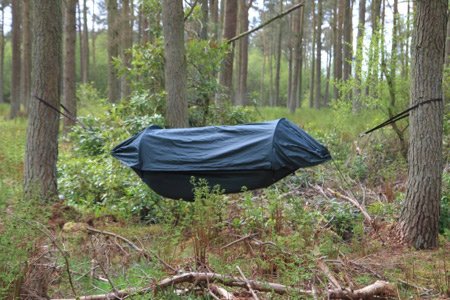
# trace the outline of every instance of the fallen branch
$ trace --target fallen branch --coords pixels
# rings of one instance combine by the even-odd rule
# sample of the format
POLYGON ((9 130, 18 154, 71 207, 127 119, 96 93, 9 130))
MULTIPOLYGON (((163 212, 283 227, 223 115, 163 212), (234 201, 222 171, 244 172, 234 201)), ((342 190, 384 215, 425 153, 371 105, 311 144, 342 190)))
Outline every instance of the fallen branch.
POLYGON ((338 289, 330 290, 328 293, 330 299, 370 299, 375 296, 385 295, 388 296, 392 296, 396 295, 395 288, 389 283, 385 281, 378 280, 372 284, 357 290, 343 289, 338 289))
POLYGON ((360 210, 366 220, 371 224, 373 223, 373 220, 366 210, 357 200, 342 194, 329 188, 327 188, 327 192, 328 191, 335 196, 348 201, 351 203, 360 210))
POLYGON ((378 231, 378 227, 375 222, 365 209, 357 200, 342 194, 333 190, 329 188, 326 189, 335 196, 341 198, 350 202, 351 203, 360 210, 367 222, 370 224, 374 231, 377 235, 379 239, 382 243, 384 246, 385 242, 384 240, 381 236, 378 231))
POLYGON ((221 299, 230 300, 234 300, 235 298, 233 295, 223 288, 216 285, 210 285, 210 290, 215 293, 221 297, 221 299))
POLYGON ((327 277, 334 287, 335 289, 340 290, 342 289, 341 285, 339 283, 332 273, 331 272, 327 265, 326 265, 322 259, 320 259, 317 261, 317 265, 321 270, 327 277))
MULTIPOLYGON (((207 282, 205 281, 220 283, 229 286, 236 287, 247 288, 247 283, 240 278, 235 277, 216 273, 187 272, 187 273, 177 275, 164 279, 157 284, 156 289, 162 289, 176 285, 180 283, 191 282, 207 282)), ((304 290, 289 287, 276 283, 264 282, 253 280, 247 280, 253 290, 257 290, 263 292, 274 292, 280 294, 284 294, 290 292, 294 292, 311 295, 311 292, 304 290)))
MULTIPOLYGON (((134 295, 140 295, 165 289, 183 283, 188 283, 213 282, 220 283, 227 286, 246 288, 248 283, 253 290, 257 290, 263 292, 274 292, 278 294, 297 293, 312 296, 314 291, 304 290, 290 287, 276 283, 264 282, 253 280, 244 281, 240 278, 214 273, 190 272, 173 276, 162 280, 154 286, 140 289, 136 288, 130 288, 111 293, 97 295, 83 296, 78 298, 62 299, 51 299, 55 300, 113 300, 122 299, 134 295)), ((357 290, 343 289, 332 289, 328 290, 329 299, 369 299, 377 295, 394 295, 395 291, 394 287, 386 281, 376 281, 375 283, 357 290)), ((234 298, 230 293, 226 292, 228 299, 234 298)), ((210 288, 214 289, 213 284, 210 288)))
POLYGON ((254 290, 252 289, 251 285, 246 277, 242 271, 239 266, 236 266, 236 267, 240 274, 242 278, 245 282, 248 289, 251 293, 254 300, 259 300, 259 299, 256 294, 254 290))

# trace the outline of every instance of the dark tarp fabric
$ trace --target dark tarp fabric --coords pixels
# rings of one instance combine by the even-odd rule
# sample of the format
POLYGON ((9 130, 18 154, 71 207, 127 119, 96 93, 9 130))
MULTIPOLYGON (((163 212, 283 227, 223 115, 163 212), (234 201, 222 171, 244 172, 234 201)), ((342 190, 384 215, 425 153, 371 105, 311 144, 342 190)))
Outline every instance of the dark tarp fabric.
POLYGON ((227 193, 241 192, 244 187, 249 190, 266 187, 301 168, 317 165, 331 159, 330 154, 326 148, 293 123, 283 118, 273 121, 233 126, 214 126, 194 128, 172 129, 162 129, 156 126, 151 126, 121 143, 112 150, 112 155, 137 173, 147 185, 157 193, 165 197, 190 201, 194 200, 193 188, 191 177, 206 179, 209 186, 219 185, 227 193))

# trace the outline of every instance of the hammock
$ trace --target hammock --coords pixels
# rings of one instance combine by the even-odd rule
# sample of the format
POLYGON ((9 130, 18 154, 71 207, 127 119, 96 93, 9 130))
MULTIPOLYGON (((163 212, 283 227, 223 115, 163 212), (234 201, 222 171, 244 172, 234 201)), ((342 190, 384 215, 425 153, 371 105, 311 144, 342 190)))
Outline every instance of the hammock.
POLYGON ((193 188, 191 177, 206 179, 210 187, 218 185, 226 193, 232 193, 241 192, 244 186, 248 190, 267 187, 295 171, 299 168, 314 166, 329 160, 331 156, 326 148, 293 123, 283 118, 273 121, 233 126, 214 126, 194 128, 172 129, 162 129, 156 126, 151 126, 121 143, 112 150, 112 155, 125 165, 133 169, 149 187, 162 196, 169 198, 190 201, 194 200, 193 188))

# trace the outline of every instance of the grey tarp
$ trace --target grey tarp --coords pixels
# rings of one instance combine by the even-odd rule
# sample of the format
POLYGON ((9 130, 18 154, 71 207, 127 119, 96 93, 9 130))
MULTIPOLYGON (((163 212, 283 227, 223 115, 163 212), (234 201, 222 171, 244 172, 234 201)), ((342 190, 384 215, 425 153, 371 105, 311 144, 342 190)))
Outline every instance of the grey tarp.
POLYGON ((193 188, 190 177, 205 178, 210 186, 220 185, 225 193, 231 193, 240 192, 244 186, 248 190, 269 186, 299 168, 313 166, 324 162, 332 158, 326 148, 293 123, 283 118, 274 121, 233 126, 214 126, 194 128, 172 129, 162 129, 156 126, 151 126, 123 142, 112 150, 112 155, 136 172, 149 187, 162 196, 174 199, 193 200, 193 188))

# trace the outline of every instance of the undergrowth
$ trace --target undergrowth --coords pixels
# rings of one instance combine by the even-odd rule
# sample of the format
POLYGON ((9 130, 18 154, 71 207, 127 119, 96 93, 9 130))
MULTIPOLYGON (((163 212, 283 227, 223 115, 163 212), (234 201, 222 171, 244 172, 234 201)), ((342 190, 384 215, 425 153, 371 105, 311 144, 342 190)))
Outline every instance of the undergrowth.
MULTIPOLYGON (((317 260, 325 260, 339 281, 355 288, 370 284, 381 277, 396 284, 401 298, 448 294, 448 258, 450 178, 447 170, 444 174, 441 224, 441 250, 423 253, 399 247, 390 237, 391 226, 397 219, 405 192, 406 162, 398 155, 396 138, 388 128, 369 136, 359 138, 359 133, 376 124, 381 116, 367 112, 354 116, 330 109, 319 111, 303 109, 292 115, 282 108, 263 108, 229 111, 230 123, 286 117, 300 125, 330 149, 335 161, 310 169, 303 169, 267 189, 222 196, 220 188, 212 189, 203 181, 194 178, 196 201, 192 203, 163 199, 144 185, 135 174, 111 158, 108 151, 120 141, 151 123, 164 124, 157 112, 149 117, 145 113, 158 104, 158 99, 136 95, 124 106, 112 106, 101 100, 93 107, 93 100, 100 98, 95 90, 87 86, 79 89, 83 124, 89 129, 77 127, 69 134, 61 137, 58 174, 60 195, 65 200, 48 207, 27 199, 22 199, 21 192, 26 121, 22 119, 8 121, 0 117, 0 164, 0 298, 14 298, 21 292, 18 287, 26 285, 38 272, 41 278, 54 278, 45 282, 48 295, 61 298, 73 296, 63 256, 54 246, 53 238, 69 252, 71 275, 77 295, 97 294, 112 290, 111 284, 117 289, 148 286, 174 273, 163 263, 180 272, 213 272, 238 276, 237 267, 249 278, 308 290, 315 286, 320 291, 327 290, 327 278, 317 268, 317 260), (361 201, 380 226, 379 235, 375 234, 356 208, 329 192, 325 188, 331 188, 361 201), (86 231, 89 226, 112 232, 127 238, 150 254, 150 260, 121 240, 86 231), (51 272, 45 268, 35 269, 32 264, 52 266, 51 272), (40 230, 40 226, 50 229, 50 237, 40 230)), ((203 288, 188 288, 187 290, 168 290, 132 298, 139 299, 198 299, 203 288)), ((284 298, 305 298, 300 294, 291 294, 284 298)), ((0 113, 7 115, 6 106, 0 105, 0 113)), ((282 297, 268 293, 269 299, 282 297)), ((246 292, 240 292, 243 298, 249 296, 246 292)))

